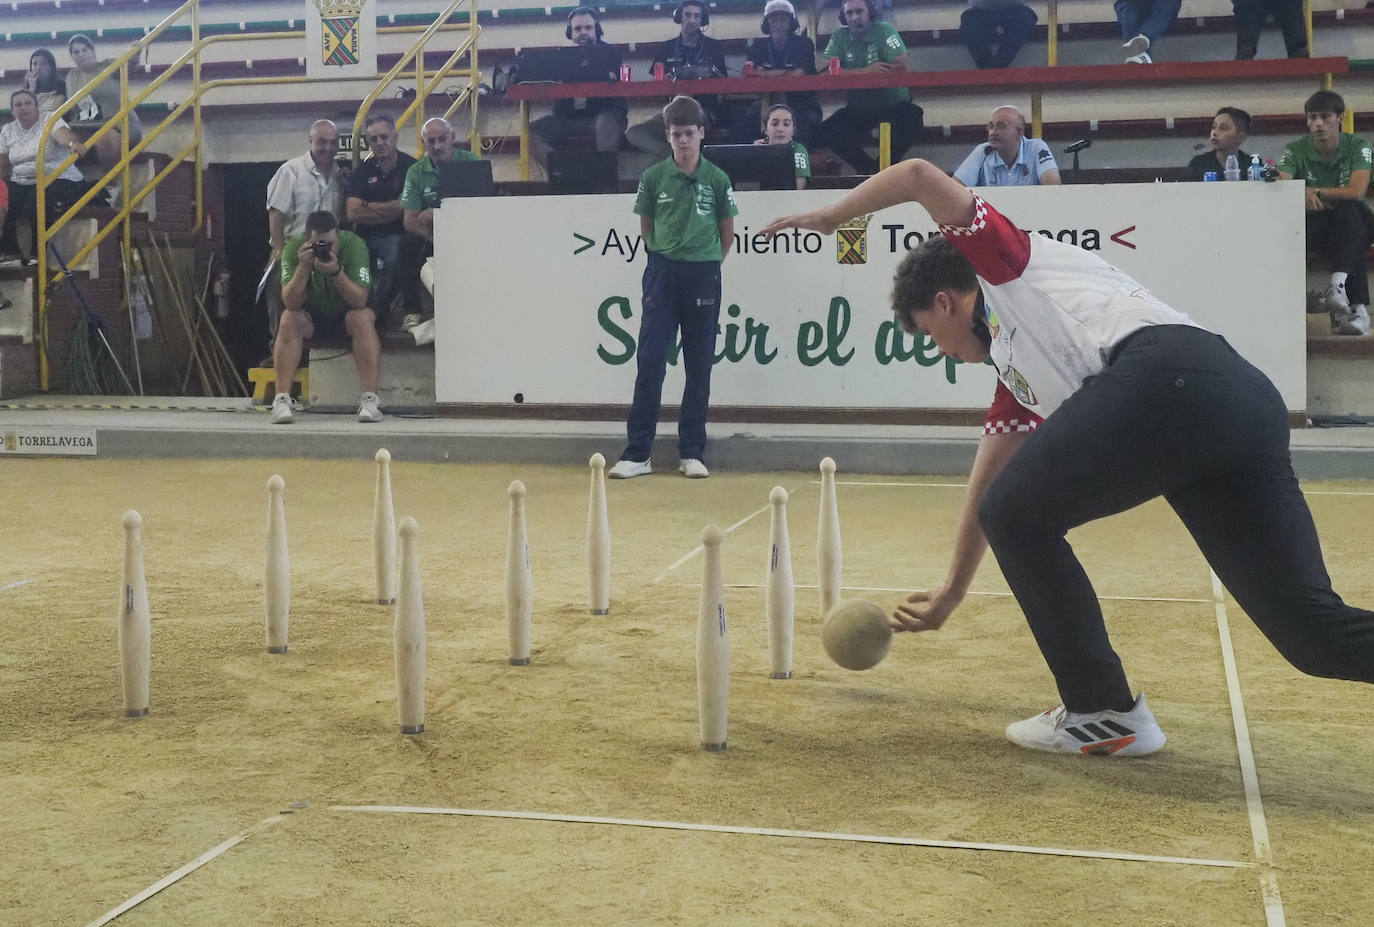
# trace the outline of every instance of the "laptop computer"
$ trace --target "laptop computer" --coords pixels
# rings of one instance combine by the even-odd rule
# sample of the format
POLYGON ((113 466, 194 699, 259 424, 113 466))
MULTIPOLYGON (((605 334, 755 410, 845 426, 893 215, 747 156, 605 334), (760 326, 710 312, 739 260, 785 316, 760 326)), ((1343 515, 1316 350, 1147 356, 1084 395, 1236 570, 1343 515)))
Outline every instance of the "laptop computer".
POLYGON ((556 194, 591 194, 619 192, 619 183, 616 152, 581 151, 571 150, 553 150, 548 153, 548 171, 550 192, 556 194))
POLYGON ((514 83, 579 83, 618 80, 621 57, 619 50, 607 45, 565 46, 554 49, 537 49, 523 52, 515 58, 514 83))
POLYGON ((493 179, 491 162, 484 160, 451 162, 438 165, 439 183, 438 191, 441 200, 454 197, 491 196, 496 194, 496 187, 493 179))

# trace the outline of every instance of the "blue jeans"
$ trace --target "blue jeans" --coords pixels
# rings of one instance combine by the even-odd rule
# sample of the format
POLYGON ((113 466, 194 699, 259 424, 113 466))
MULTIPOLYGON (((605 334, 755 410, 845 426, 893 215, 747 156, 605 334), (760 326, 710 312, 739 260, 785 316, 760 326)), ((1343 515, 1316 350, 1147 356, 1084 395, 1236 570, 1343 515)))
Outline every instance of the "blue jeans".
POLYGON ((960 29, 963 40, 977 68, 1004 68, 1009 66, 1030 36, 1037 22, 1037 14, 1025 4, 1007 8, 969 8, 962 13, 960 29))
POLYGON ((681 356, 686 376, 679 418, 679 458, 704 460, 705 429, 720 307, 721 285, 720 262, 678 262, 650 251, 643 279, 642 313, 637 351, 637 373, 633 400, 627 423, 628 445, 620 458, 635 461, 649 460, 657 424, 668 353, 677 332, 681 331, 681 356))
POLYGON ((402 295, 403 313, 420 313, 418 285, 419 262, 418 257, 420 240, 409 234, 387 234, 365 239, 371 260, 372 282, 369 303, 380 326, 385 322, 396 296, 402 295))
POLYGON ((1163 34, 1178 16, 1181 6, 1181 0, 1116 0, 1114 7, 1122 32, 1123 38, 1128 40, 1138 34, 1143 34, 1153 43, 1163 34))

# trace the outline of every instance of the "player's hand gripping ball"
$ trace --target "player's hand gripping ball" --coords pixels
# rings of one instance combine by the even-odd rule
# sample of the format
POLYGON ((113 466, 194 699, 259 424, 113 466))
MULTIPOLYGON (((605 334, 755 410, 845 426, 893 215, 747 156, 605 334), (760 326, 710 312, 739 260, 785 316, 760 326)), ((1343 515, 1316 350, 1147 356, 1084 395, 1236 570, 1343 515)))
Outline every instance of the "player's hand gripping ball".
POLYGON ((840 600, 826 615, 822 631, 822 643, 827 653, 836 664, 849 670, 863 670, 873 667, 883 660, 891 647, 892 635, 888 614, 874 602, 861 599, 840 600))

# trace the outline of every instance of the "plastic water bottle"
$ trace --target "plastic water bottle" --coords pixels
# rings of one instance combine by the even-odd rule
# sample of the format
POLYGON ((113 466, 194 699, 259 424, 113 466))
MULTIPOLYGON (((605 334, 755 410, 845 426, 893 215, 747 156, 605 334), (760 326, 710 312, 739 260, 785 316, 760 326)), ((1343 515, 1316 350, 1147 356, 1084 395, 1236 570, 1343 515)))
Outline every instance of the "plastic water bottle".
POLYGON ((1224 179, 1227 181, 1238 181, 1242 178, 1237 157, 1234 153, 1228 155, 1225 165, 1224 172, 1224 179))
POLYGON ((1247 170, 1247 180, 1254 181, 1259 181, 1263 180, 1263 173, 1264 167, 1258 155, 1253 155, 1251 162, 1247 170))

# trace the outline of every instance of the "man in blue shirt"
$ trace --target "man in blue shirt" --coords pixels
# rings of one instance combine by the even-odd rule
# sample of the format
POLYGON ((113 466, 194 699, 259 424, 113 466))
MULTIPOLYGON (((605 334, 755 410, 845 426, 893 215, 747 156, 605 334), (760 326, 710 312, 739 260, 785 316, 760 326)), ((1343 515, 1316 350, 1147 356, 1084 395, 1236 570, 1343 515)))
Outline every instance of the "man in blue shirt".
POLYGON ((1050 149, 1043 140, 1025 137, 1026 121, 1018 107, 1007 105, 995 108, 987 125, 988 142, 977 144, 952 175, 967 187, 994 186, 1060 185, 1061 181, 1058 168, 1050 149))

